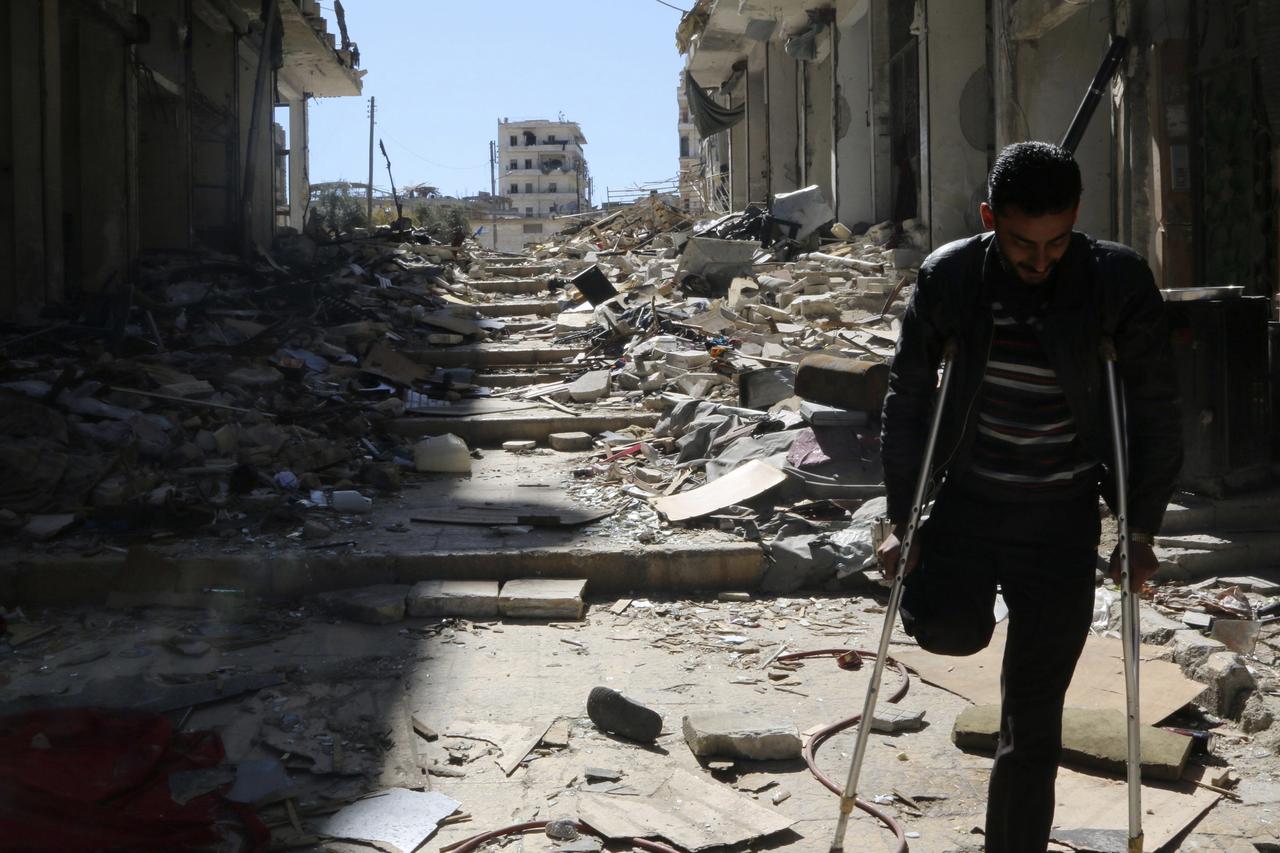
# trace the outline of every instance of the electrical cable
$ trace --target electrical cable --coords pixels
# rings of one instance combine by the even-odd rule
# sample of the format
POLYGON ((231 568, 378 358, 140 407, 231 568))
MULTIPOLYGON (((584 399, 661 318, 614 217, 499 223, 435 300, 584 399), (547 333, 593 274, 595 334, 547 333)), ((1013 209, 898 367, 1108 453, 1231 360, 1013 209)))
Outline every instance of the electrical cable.
POLYGON ((688 14, 689 10, 686 10, 667 2, 664 0, 654 0, 662 5, 663 5, 681 12, 684 14, 688 14))

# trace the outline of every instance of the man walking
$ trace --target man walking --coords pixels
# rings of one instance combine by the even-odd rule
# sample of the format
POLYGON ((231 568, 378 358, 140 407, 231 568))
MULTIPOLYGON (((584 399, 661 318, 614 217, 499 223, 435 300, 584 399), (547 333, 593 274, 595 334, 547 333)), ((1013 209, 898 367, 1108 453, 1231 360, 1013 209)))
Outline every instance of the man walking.
MULTIPOLYGON (((943 351, 954 347, 954 375, 944 408, 931 479, 936 502, 907 560, 902 615, 905 628, 928 650, 943 654, 971 654, 986 646, 994 630, 993 605, 998 585, 1010 613, 1002 676, 1001 730, 989 788, 986 828, 987 853, 1028 853, 1046 850, 1052 823, 1063 701, 1091 621, 1100 528, 1099 495, 1113 503, 1114 483, 1106 378, 1100 353, 1105 339, 1114 341, 1124 393, 1128 442, 1131 577, 1135 590, 1158 568, 1152 545, 1181 464, 1180 425, 1162 300, 1145 261, 1130 250, 1074 231, 1081 194, 1080 170, 1069 153, 1055 145, 1029 141, 1004 148, 991 172, 981 214, 987 233, 941 247, 924 262, 902 326, 884 407, 882 446, 889 514, 896 531, 879 550, 882 565, 894 572, 922 459, 943 351)), ((1112 576, 1118 580, 1118 554, 1112 554, 1112 576)))

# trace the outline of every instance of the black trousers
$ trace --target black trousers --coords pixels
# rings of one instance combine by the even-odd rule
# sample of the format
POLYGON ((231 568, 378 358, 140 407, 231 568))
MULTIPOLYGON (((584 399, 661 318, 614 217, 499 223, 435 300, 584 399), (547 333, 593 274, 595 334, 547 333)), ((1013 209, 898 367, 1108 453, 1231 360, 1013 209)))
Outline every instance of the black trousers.
POLYGON ((926 649, 945 654, 972 654, 988 644, 994 627, 993 606, 998 585, 1009 611, 1008 633, 1001 676, 1001 729, 990 782, 986 820, 986 853, 1039 853, 1047 847, 1055 806, 1054 788, 1060 755, 1063 700, 1085 641, 1092 616, 1099 525, 1096 495, 1048 505, 995 504, 943 494, 922 531, 921 564, 906 579, 902 607, 904 623, 926 649))

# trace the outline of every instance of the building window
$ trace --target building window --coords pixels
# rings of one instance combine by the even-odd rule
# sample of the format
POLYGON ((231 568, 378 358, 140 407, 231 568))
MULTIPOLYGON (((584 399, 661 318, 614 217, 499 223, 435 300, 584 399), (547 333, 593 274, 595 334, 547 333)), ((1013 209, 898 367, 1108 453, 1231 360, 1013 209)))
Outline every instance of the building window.
POLYGON ((509 138, 509 144, 511 147, 515 147, 519 145, 519 138, 515 135, 510 135, 509 138))
POLYGON ((546 142, 548 144, 556 144, 558 141, 555 134, 548 134, 546 142))
POLYGON ((681 109, 680 118, 680 123, 689 123, 689 114, 687 109, 681 109))
POLYGON ((523 224, 523 233, 528 234, 539 234, 543 233, 543 223, 532 223, 530 224, 523 224))
POLYGON ((537 144, 536 135, 531 131, 523 130, 524 144, 528 146, 532 146, 537 144))
POLYGON ((509 162, 509 170, 513 171, 518 169, 518 161, 514 159, 509 162))
POLYGON ((524 162, 524 169, 533 169, 533 162, 531 158, 526 158, 524 162))
POLYGON ((519 190, 518 185, 519 184, 513 183, 510 186, 510 194, 518 194, 519 190))
POLYGON ((680 136, 680 157, 685 158, 690 157, 690 142, 688 136, 680 136))
POLYGON ((525 207, 525 213, 526 217, 532 217, 534 214, 534 207, 525 207))
POLYGON ((533 188, 533 184, 530 182, 526 182, 525 187, 525 193, 530 193, 530 194, 534 192, 533 188))
POLYGON ((551 182, 548 186, 548 192, 553 193, 557 192, 557 182, 551 182))

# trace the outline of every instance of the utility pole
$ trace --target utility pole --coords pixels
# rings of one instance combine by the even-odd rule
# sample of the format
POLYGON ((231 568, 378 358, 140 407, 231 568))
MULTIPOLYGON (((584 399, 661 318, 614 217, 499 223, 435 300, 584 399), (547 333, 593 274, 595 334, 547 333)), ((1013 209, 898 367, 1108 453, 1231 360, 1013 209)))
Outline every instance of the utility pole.
POLYGON ((496 213, 496 176, 497 146, 496 141, 491 141, 489 146, 490 150, 491 190, 490 206, 491 210, 492 249, 497 250, 496 213))
POLYGON ((369 133, 368 156, 368 181, 366 193, 366 199, 367 227, 371 229, 373 225, 372 218, 373 196, 374 143, 375 107, 375 98, 371 96, 369 102, 369 133))

